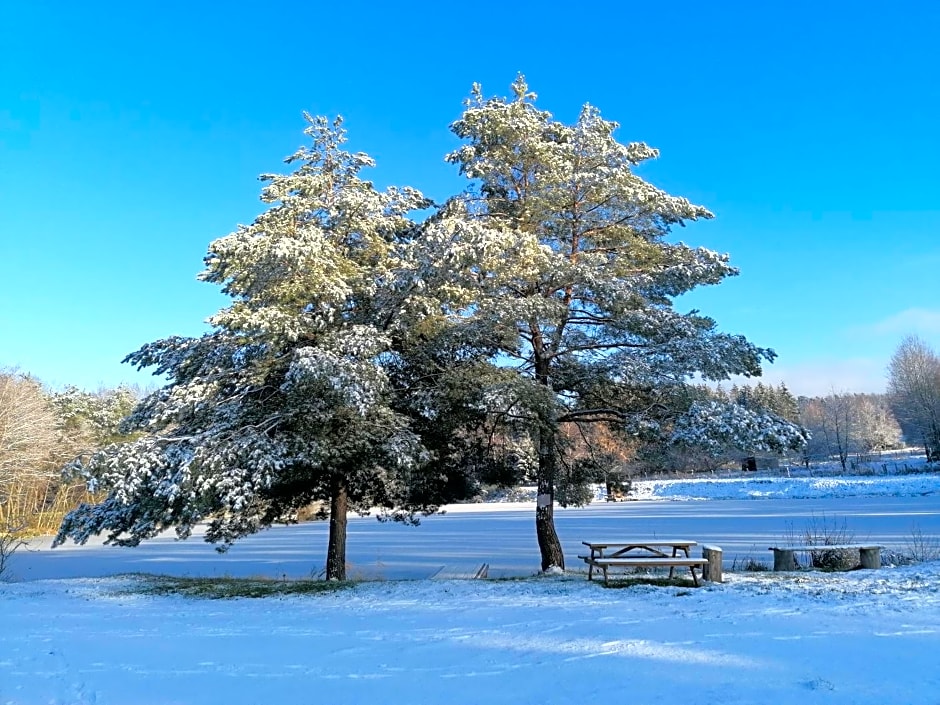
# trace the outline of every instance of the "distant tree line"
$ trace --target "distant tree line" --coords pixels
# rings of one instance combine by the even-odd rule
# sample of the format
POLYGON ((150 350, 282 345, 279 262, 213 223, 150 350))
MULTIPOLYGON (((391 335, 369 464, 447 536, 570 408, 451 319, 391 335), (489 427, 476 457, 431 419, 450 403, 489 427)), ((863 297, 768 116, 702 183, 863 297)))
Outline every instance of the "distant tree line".
POLYGON ((804 451, 804 461, 833 457, 837 458, 844 470, 848 469, 849 456, 853 454, 867 454, 878 451, 896 448, 902 446, 902 433, 886 395, 864 394, 840 392, 813 398, 800 397, 799 402, 800 422, 809 430, 811 437, 804 451))
POLYGON ((925 342, 916 336, 909 336, 901 342, 892 357, 887 370, 888 386, 885 394, 864 394, 845 392, 834 392, 825 396, 799 399, 799 421, 809 432, 811 437, 803 451, 806 458, 836 457, 847 470, 850 456, 909 446, 921 446, 930 462, 940 460, 940 356, 925 342))
POLYGON ((118 431, 120 421, 131 411, 141 396, 139 390, 123 387, 87 392, 71 387, 56 391, 50 390, 28 374, 13 369, 0 369, 0 532, 46 533, 57 528, 65 514, 87 495, 85 482, 67 479, 62 472, 63 465, 75 458, 129 438, 118 431))

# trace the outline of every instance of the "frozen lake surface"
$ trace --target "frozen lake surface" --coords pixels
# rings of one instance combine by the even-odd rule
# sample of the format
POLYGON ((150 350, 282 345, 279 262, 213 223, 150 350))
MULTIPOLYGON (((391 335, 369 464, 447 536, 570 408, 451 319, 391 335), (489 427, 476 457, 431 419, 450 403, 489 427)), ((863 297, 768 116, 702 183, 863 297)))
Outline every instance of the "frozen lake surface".
MULTIPOLYGON (((568 568, 580 569, 581 541, 644 537, 684 538, 723 547, 726 567, 749 558, 768 562, 768 546, 791 542, 814 522, 845 528, 858 540, 903 549, 917 532, 924 539, 940 543, 940 492, 922 496, 832 497, 817 499, 759 499, 745 500, 596 502, 584 508, 556 509, 556 527, 562 541, 568 568)), ((428 578, 443 568, 489 563, 491 576, 530 575, 538 571, 539 559, 534 527, 534 503, 502 504, 455 505, 444 514, 428 517, 417 527, 378 522, 375 518, 350 517, 347 554, 351 577, 374 579, 428 578)), ((327 523, 312 522, 299 525, 276 527, 240 541, 223 555, 196 535, 183 542, 164 536, 131 549, 91 544, 81 547, 70 544, 50 550, 48 540, 34 542, 33 550, 17 553, 10 568, 17 580, 106 576, 132 572, 162 573, 185 576, 210 575, 286 577, 295 578, 315 576, 322 570, 326 553, 327 523)))

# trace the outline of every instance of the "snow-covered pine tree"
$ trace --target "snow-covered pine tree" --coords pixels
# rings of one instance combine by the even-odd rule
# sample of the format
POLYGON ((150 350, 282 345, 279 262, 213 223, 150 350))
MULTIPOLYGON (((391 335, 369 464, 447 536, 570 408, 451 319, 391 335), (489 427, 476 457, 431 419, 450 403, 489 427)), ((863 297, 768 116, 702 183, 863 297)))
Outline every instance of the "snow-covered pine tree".
POLYGON ((808 434, 802 427, 787 420, 772 411, 760 408, 749 408, 737 403, 730 403, 720 400, 694 401, 688 411, 677 419, 671 435, 671 442, 685 446, 699 448, 717 457, 733 449, 750 453, 783 453, 801 450, 807 442, 808 434))
POLYGON ((394 410, 382 357, 391 355, 393 337, 436 309, 408 261, 416 228, 407 214, 430 203, 412 188, 377 191, 359 172, 374 163, 367 155, 345 151, 342 121, 304 115, 312 142, 285 160, 295 168, 287 175, 263 175, 262 200, 271 206, 251 224, 211 243, 200 279, 220 286, 233 302, 210 319, 212 330, 198 338, 173 337, 145 345, 125 360, 167 378, 168 384, 142 401, 125 423, 126 429, 146 433, 134 442, 110 446, 78 466, 108 496, 98 505, 82 505, 66 517, 55 540, 83 541, 105 530, 111 544, 134 545, 172 526, 183 539, 197 522, 208 521, 207 540, 226 548, 238 538, 277 522, 292 521, 301 507, 320 501, 331 519, 325 574, 328 579, 345 580, 346 511, 381 507, 396 519, 413 520, 416 512, 433 508, 434 487, 443 480, 422 475, 427 454, 405 417, 394 410))
POLYGON ((543 570, 564 567, 564 558, 554 525, 553 511, 560 425, 568 423, 634 423, 644 412, 633 404, 639 399, 655 399, 655 389, 684 383, 696 373, 709 380, 722 380, 733 374, 759 375, 761 362, 775 357, 772 350, 756 347, 741 336, 719 333, 713 320, 695 312, 677 312, 672 299, 700 285, 715 284, 736 273, 725 255, 665 240, 673 226, 713 216, 707 209, 658 189, 633 172, 636 167, 659 153, 643 143, 622 144, 613 137, 617 124, 603 119, 597 109, 586 104, 574 125, 563 124, 535 106, 535 98, 521 75, 512 86, 514 98, 485 98, 475 85, 463 115, 451 127, 466 143, 448 157, 472 183, 471 190, 449 204, 449 212, 436 226, 437 237, 450 245, 446 262, 473 303, 458 311, 475 337, 498 347, 497 362, 515 371, 515 382, 502 393, 513 402, 516 418, 528 418, 536 449, 538 493, 536 528, 543 570))

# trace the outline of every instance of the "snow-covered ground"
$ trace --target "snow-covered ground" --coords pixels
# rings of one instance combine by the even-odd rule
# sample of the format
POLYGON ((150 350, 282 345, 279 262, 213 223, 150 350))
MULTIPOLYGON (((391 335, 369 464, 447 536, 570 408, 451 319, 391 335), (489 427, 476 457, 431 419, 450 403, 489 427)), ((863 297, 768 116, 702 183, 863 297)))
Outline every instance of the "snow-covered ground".
POLYGON ((630 702, 639 705, 669 702, 767 703, 936 704, 940 698, 940 566, 933 564, 844 574, 732 574, 726 583, 695 589, 641 586, 613 590, 573 577, 534 578, 522 581, 401 581, 364 583, 338 593, 273 599, 204 600, 124 594, 130 580, 118 578, 20 583, 0 585, 0 702, 6 705, 243 704, 359 703, 469 705, 543 705, 594 702, 630 702))
MULTIPOLYGON (((329 703, 556 704, 627 700, 638 705, 667 702, 940 704, 940 562, 846 573, 726 573, 726 583, 701 588, 637 586, 609 590, 579 574, 508 580, 384 580, 364 582, 339 592, 289 597, 216 601, 135 593, 135 578, 54 579, 63 575, 116 573, 122 561, 137 570, 141 554, 154 573, 166 565, 186 574, 219 574, 212 561, 225 561, 227 574, 269 574, 274 566, 319 549, 323 525, 305 525, 259 534, 221 559, 199 542, 160 541, 132 550, 87 546, 48 550, 42 542, 13 565, 27 581, 0 584, 0 705, 329 703)), ((726 533, 749 515, 793 516, 794 506, 863 506, 859 516, 916 515, 923 520, 940 515, 940 477, 931 474, 879 477, 789 477, 781 473, 740 478, 658 481, 637 484, 641 502, 607 503, 559 512, 559 524, 577 545, 584 531, 629 527, 630 517, 646 523, 686 508, 725 507, 720 530, 726 533), (655 499, 726 499, 734 501, 670 502, 655 499)), ((493 550, 474 537, 488 531, 521 556, 532 550, 531 504, 515 505, 461 505, 417 530, 365 520, 352 523, 351 549, 380 536, 399 537, 385 545, 438 551, 447 546, 446 559, 474 563, 493 550)), ((443 554, 426 556, 425 567, 445 559, 443 554)), ((704 527, 707 516, 699 511, 696 525, 704 527)))

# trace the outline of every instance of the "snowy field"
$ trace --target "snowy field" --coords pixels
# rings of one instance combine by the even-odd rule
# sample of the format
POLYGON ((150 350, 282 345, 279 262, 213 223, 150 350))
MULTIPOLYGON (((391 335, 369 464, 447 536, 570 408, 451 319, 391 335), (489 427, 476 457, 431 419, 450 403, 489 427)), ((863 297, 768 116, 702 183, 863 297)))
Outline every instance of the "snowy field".
MULTIPOLYGON (((439 703, 443 705, 613 702, 830 703, 940 703, 940 566, 939 562, 845 573, 726 573, 726 583, 699 588, 638 586, 607 589, 579 574, 499 580, 372 580, 335 593, 260 599, 213 600, 139 594, 128 577, 86 577, 141 570, 189 575, 278 575, 296 576, 326 548, 322 523, 264 531, 219 557, 201 542, 161 539, 134 549, 68 546, 50 551, 42 540, 14 558, 15 582, 0 584, 0 705, 136 704, 439 703)), ((713 479, 651 483, 637 488, 645 500, 558 511, 558 527, 571 565, 580 541, 648 532, 753 548, 766 561, 767 545, 787 522, 797 526, 822 514, 851 520, 851 527, 867 537, 898 539, 916 522, 929 542, 940 538, 940 476, 912 475, 895 477, 713 479)), ((498 505, 461 505, 415 529, 355 518, 350 524, 350 552, 364 577, 430 576, 444 565, 498 563, 495 551, 508 556, 503 574, 531 575, 534 546, 531 503, 498 505)))
POLYGON ((402 581, 365 583, 339 593, 300 597, 215 601, 121 594, 129 581, 118 578, 20 583, 0 585, 0 703, 22 705, 214 704, 349 703, 472 705, 627 702, 639 705, 667 702, 771 703, 934 704, 940 701, 940 565, 932 565, 840 574, 733 574, 724 584, 695 589, 641 586, 611 590, 579 578, 535 578, 523 581, 402 581))

